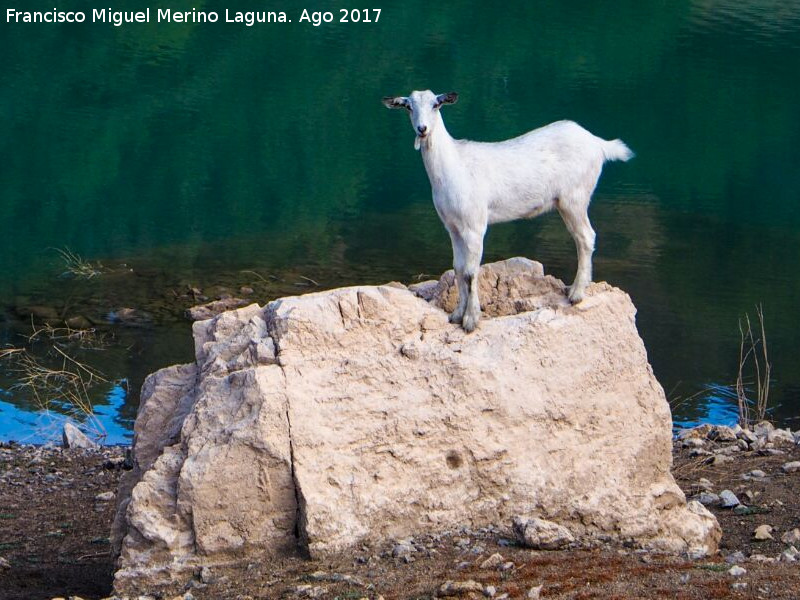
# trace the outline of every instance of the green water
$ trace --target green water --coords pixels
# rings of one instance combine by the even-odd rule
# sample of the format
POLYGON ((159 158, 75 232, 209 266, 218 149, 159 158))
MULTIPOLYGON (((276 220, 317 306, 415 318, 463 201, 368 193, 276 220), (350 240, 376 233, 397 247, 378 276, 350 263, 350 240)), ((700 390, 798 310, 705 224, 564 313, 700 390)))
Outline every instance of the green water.
MULTIPOLYGON (((800 2, 767 0, 484 3, 470 0, 446 4, 410 0, 383 6, 378 24, 298 24, 301 11, 367 7, 343 2, 274 5, 266 8, 285 11, 293 23, 246 26, 233 24, 29 25, 0 23, 0 329, 0 344, 20 344, 31 326, 20 306, 51 305, 64 317, 79 313, 101 323, 109 312, 128 306, 147 313, 141 324, 102 326, 109 345, 82 354, 111 381, 95 395, 121 437, 135 414, 139 386, 146 372, 193 356, 182 295, 193 286, 212 296, 220 288, 253 287, 257 301, 308 290, 306 276, 324 286, 414 279, 419 273, 440 274, 451 262, 449 241, 431 205, 429 185, 406 116, 383 109, 380 96, 427 88, 459 91, 461 100, 443 115, 453 136, 489 141, 506 138, 561 118, 574 119, 602 138, 621 137, 638 155, 631 163, 606 165, 590 215, 598 234, 594 276, 628 290, 639 310, 637 320, 656 374, 671 398, 694 397, 675 406, 676 420, 731 420, 733 403, 718 386, 735 381, 739 347, 738 318, 763 303, 773 370, 774 417, 797 428, 800 405, 799 298, 800 234, 800 2), (103 266, 103 274, 86 281, 59 276, 66 268, 54 248, 67 248, 103 266)), ((576 251, 557 214, 535 220, 492 227, 486 241, 485 262, 521 254, 542 261, 549 272, 571 281, 576 251)), ((0 396, 0 437, 31 438, 30 399, 12 388, 14 375, 6 375, 0 396)), ((263 2, 175 1, 167 6, 178 10, 266 10, 263 2)), ((121 0, 111 9, 143 10, 147 3, 121 0)), ((59 1, 59 10, 91 10, 91 4, 59 1)), ((24 10, 52 10, 53 3, 30 0, 24 10)))

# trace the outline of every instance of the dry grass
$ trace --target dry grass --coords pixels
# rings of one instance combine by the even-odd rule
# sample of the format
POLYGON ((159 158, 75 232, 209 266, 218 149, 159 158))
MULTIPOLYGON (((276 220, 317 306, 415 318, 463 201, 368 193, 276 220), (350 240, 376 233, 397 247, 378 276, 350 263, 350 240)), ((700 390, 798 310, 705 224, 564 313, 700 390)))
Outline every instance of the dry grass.
POLYGON ((769 400, 769 393, 771 374, 771 365, 769 361, 763 307, 759 304, 755 309, 758 320, 759 338, 754 334, 749 314, 745 313, 744 322, 739 321, 740 339, 739 366, 735 390, 738 402, 739 416, 739 423, 743 428, 747 429, 751 423, 760 421, 766 418, 769 400), (745 373, 749 363, 752 363, 753 380, 756 387, 756 396, 754 400, 748 397, 745 381, 745 373))
POLYGON ((251 270, 242 270, 241 273, 246 274, 250 274, 254 275, 263 283, 267 284, 271 281, 279 281, 279 278, 277 276, 270 274, 266 278, 259 273, 255 271, 251 270))
POLYGON ((0 350, 0 359, 8 362, 10 371, 14 374, 17 381, 11 389, 27 395, 35 406, 44 413, 49 413, 55 406, 59 406, 59 412, 84 424, 95 437, 102 438, 106 436, 106 431, 96 416, 90 397, 90 391, 95 385, 108 382, 100 372, 70 356, 57 345, 53 344, 52 349, 55 353, 52 360, 45 362, 25 348, 7 348, 0 350))
POLYGON ((90 279, 100 275, 105 271, 99 262, 95 264, 85 260, 79 255, 66 247, 64 248, 53 248, 61 257, 65 264, 66 269, 61 276, 72 276, 81 279, 90 279))
POLYGON ((6 348, 0 348, 0 360, 4 360, 12 358, 17 356, 25 350, 13 347, 8 347, 6 348))
POLYGON ((41 325, 37 325, 32 322, 32 333, 27 339, 28 343, 33 343, 41 341, 48 341, 55 344, 76 344, 82 349, 91 349, 96 350, 106 348, 109 344, 107 335, 99 332, 95 328, 79 329, 75 329, 68 326, 60 327, 56 327, 46 323, 41 325))

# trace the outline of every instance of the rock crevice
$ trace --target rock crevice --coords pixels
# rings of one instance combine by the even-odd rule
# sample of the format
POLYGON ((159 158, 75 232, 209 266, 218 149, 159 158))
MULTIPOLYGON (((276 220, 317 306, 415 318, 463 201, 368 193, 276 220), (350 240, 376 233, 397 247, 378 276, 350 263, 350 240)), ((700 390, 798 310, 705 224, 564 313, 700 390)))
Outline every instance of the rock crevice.
POLYGON ((194 324, 196 364, 164 368, 145 381, 134 439, 135 467, 121 483, 119 511, 111 537, 120 556, 116 582, 118 592, 180 580, 199 566, 242 560, 252 555, 277 555, 300 545, 314 556, 362 542, 384 540, 467 525, 509 524, 513 516, 544 519, 566 527, 576 539, 604 538, 672 552, 714 553, 721 532, 714 518, 698 503, 688 503, 671 476, 671 418, 663 391, 654 377, 635 326, 635 308, 626 294, 604 283, 591 285, 582 304, 570 307, 563 294, 563 284, 524 258, 483 266, 479 282, 487 316, 475 333, 467 335, 446 320, 457 298, 451 271, 438 280, 412 286, 360 286, 280 299, 263 308, 253 304, 194 324))

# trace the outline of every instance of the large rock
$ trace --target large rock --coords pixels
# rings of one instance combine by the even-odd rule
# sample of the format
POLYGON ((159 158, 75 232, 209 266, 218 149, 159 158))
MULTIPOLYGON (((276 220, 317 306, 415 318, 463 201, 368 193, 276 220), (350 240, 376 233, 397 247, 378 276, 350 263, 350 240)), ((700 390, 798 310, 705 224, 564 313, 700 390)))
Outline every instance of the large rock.
POLYGON ((508 525, 516 514, 563 524, 578 540, 599 537, 672 552, 714 553, 721 533, 715 518, 696 502, 688 504, 671 476, 671 418, 663 390, 655 379, 634 323, 635 308, 626 294, 604 283, 590 285, 585 301, 573 307, 565 300, 562 282, 543 274, 541 265, 521 258, 482 267, 480 285, 487 316, 472 335, 449 323, 444 310, 455 302, 452 273, 409 290, 402 286, 353 287, 281 299, 263 308, 253 305, 194 324, 196 364, 167 368, 149 377, 144 386, 134 441, 135 467, 122 483, 113 540, 120 555, 115 586, 122 593, 186 578, 196 567, 283 553, 299 546, 314 555, 336 551, 366 540, 377 541, 463 526, 508 525))

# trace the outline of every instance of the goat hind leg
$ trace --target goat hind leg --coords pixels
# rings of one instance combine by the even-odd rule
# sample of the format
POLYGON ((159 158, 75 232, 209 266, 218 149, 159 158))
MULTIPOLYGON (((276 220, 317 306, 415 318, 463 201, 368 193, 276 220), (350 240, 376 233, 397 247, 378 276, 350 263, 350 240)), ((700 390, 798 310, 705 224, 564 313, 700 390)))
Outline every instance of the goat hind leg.
POLYGON ((577 272, 573 284, 569 287, 568 298, 573 305, 583 300, 585 289, 592 279, 592 258, 596 236, 588 217, 588 198, 584 201, 565 204, 559 203, 558 209, 561 216, 576 245, 578 260, 577 272))

